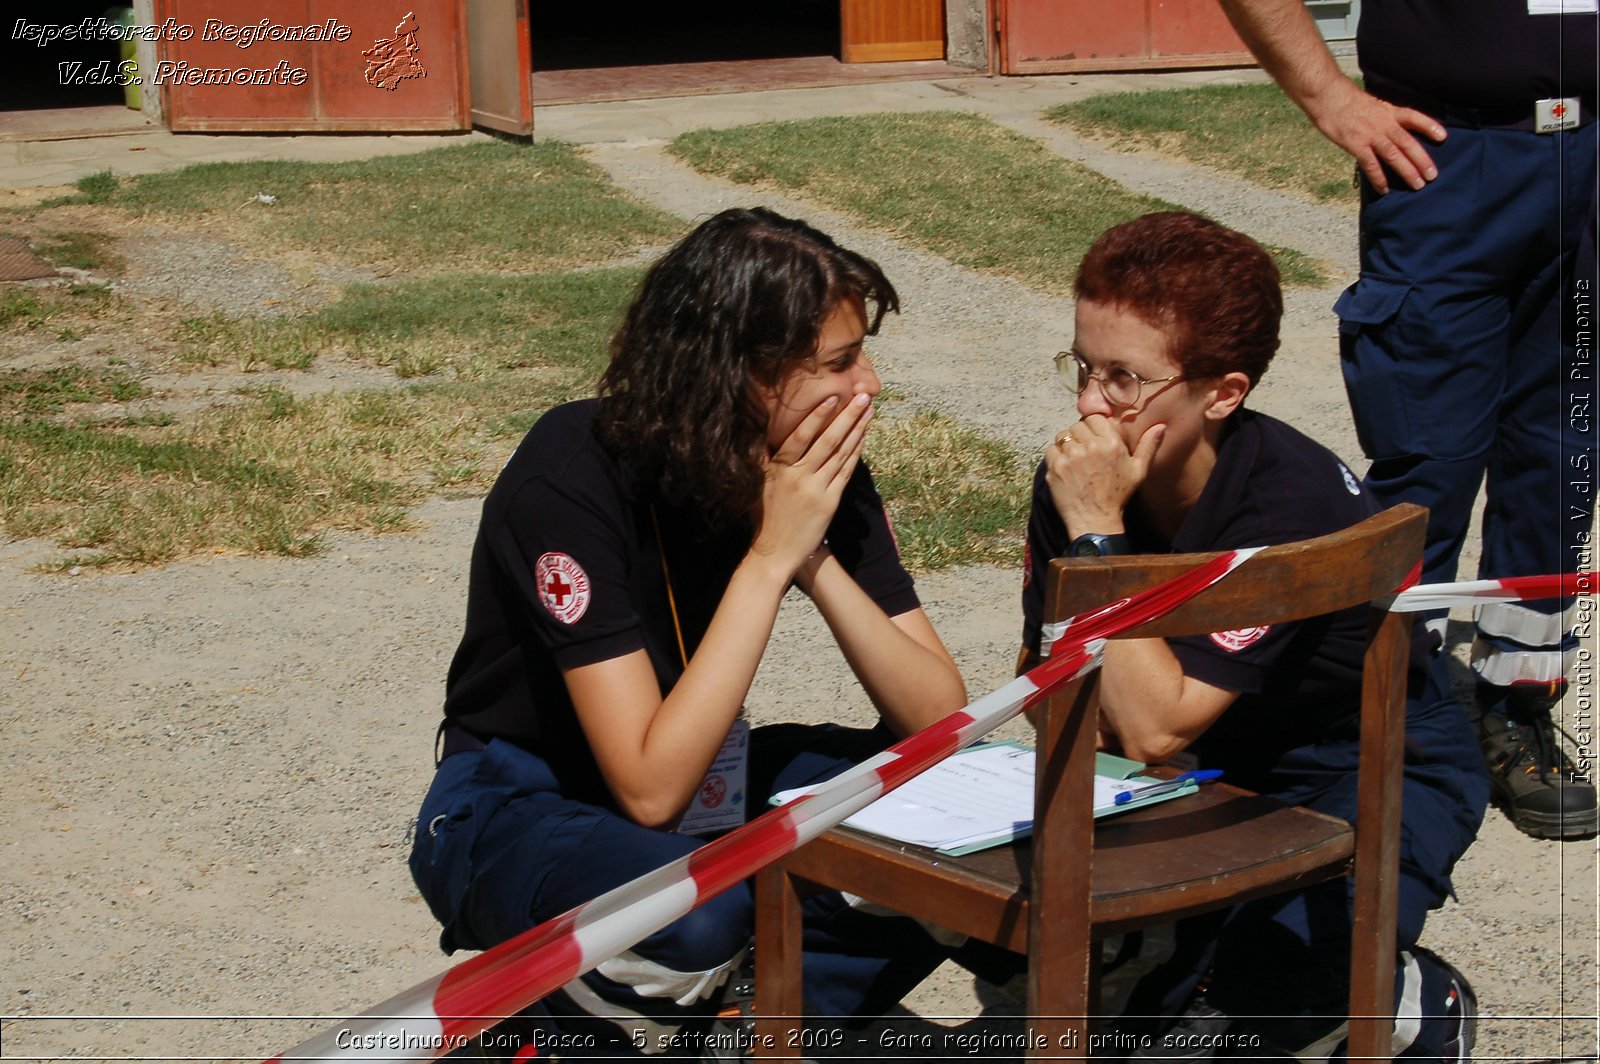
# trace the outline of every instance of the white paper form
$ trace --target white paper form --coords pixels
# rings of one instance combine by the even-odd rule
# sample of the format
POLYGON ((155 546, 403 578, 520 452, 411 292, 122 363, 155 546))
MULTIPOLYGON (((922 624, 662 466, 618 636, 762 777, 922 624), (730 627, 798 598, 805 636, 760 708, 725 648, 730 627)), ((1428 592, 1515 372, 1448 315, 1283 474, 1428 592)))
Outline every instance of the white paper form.
MULTIPOLYGON (((886 838, 946 851, 961 850, 1026 836, 1031 830, 1034 808, 1035 751, 1014 743, 996 743, 969 748, 936 765, 844 821, 847 826, 886 838)), ((1148 778, 1122 779, 1096 774, 1093 799, 1096 812, 1120 811, 1114 804, 1115 794, 1149 784, 1148 778)), ((776 795, 774 801, 785 802, 805 792, 797 790, 776 795)))
POLYGON ((1027 832, 1033 818, 1035 753, 1020 746, 996 745, 979 748, 945 760, 847 819, 845 824, 863 831, 935 848, 974 836, 1010 835, 1027 832))

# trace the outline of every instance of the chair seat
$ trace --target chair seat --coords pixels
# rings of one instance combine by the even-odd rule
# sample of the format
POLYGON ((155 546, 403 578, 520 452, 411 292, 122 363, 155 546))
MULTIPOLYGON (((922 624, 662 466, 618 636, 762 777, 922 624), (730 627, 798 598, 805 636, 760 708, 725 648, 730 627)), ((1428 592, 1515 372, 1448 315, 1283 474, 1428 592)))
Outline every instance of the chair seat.
MULTIPOLYGON (((1325 879, 1344 870, 1353 856, 1354 832, 1350 823, 1222 784, 1208 784, 1194 794, 1097 821, 1093 856, 1091 922, 1097 937, 1211 910, 1325 879)), ((1027 897, 1032 865, 1031 845, 1026 841, 955 858, 843 828, 826 833, 787 857, 782 867, 789 876, 892 906, 911 889, 920 900, 919 914, 938 913, 937 921, 950 929, 1021 952, 1027 950, 1027 897)))

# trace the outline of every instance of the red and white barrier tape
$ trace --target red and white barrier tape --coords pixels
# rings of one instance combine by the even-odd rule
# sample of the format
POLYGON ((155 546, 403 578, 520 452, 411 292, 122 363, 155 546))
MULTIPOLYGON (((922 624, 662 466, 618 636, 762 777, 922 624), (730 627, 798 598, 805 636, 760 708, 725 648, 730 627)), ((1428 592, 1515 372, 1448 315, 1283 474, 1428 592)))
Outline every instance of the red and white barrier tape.
POLYGON ((581 905, 317 1035, 274 1060, 428 1060, 445 1054, 500 1020, 529 1005, 829 829, 893 789, 1037 703, 1061 685, 1096 668, 1106 638, 1161 615, 1229 574, 1260 548, 1223 553, 1214 560, 1140 594, 1072 619, 1072 643, 1058 646, 1050 660, 832 780, 820 790, 767 813, 686 856, 581 905))
MULTIPOLYGON (((1573 573, 1418 585, 1397 592, 1389 602, 1388 609, 1394 612, 1416 612, 1489 602, 1516 602, 1594 594, 1600 587, 1600 580, 1594 572, 1573 573)), ((1070 619, 1043 625, 1041 632, 1042 654, 1049 657, 1057 642, 1081 619, 1070 619)), ((1115 609, 1116 603, 1103 609, 1115 609)))
POLYGON ((1485 602, 1513 602, 1592 595, 1600 588, 1595 572, 1574 573, 1420 585, 1398 592, 1389 609, 1398 612, 1417 612, 1485 602))

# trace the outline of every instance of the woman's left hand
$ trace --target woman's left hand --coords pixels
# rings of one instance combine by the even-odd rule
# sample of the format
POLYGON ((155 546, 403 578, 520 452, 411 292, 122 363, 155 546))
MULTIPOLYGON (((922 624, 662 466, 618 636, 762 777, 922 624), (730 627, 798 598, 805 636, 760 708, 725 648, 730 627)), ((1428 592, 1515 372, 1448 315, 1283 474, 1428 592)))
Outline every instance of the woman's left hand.
POLYGON ((1044 453, 1047 484, 1057 511, 1074 537, 1088 533, 1107 535, 1125 531, 1123 511, 1144 480, 1166 430, 1164 425, 1156 425, 1146 430, 1131 453, 1114 423, 1103 414, 1092 414, 1058 435, 1044 453))
POLYGON ((865 434, 872 415, 869 396, 859 394, 844 404, 831 399, 806 416, 765 465, 766 480, 757 520, 757 531, 751 553, 774 559, 785 568, 785 579, 791 578, 819 548, 846 486, 861 456, 865 434))

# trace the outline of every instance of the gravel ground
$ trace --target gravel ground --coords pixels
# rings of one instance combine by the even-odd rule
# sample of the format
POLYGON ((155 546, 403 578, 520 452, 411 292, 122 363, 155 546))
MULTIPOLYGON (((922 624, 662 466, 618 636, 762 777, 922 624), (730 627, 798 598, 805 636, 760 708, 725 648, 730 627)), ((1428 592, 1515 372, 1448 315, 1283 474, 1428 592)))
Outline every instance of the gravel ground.
MULTIPOLYGON (((0 754, 13 819, 0 840, 0 948, 6 951, 3 1050, 12 1057, 260 1058, 444 969, 433 926, 403 867, 411 818, 431 775, 431 745, 446 665, 459 632, 477 500, 434 499, 415 512, 421 529, 400 536, 335 536, 326 555, 308 560, 205 557, 139 573, 36 574, 29 567, 55 552, 50 543, 0 540, 0 713, 9 739, 0 754)), ((1032 453, 1073 418, 1069 398, 1052 379, 1048 357, 1070 337, 1071 305, 911 250, 813 207, 697 176, 664 157, 658 142, 597 137, 591 154, 625 188, 688 219, 753 201, 804 216, 880 261, 901 290, 907 309, 876 346, 886 382, 913 402, 949 410, 1032 453)), ((1456 874, 1458 898, 1431 920, 1425 941, 1470 975, 1485 1013, 1478 1060, 1593 1059, 1597 1043, 1595 844, 1527 840, 1494 811, 1456 874)), ((933 92, 943 106, 975 108, 1123 181, 1323 259, 1340 280, 1323 291, 1290 293, 1285 348, 1252 403, 1301 426, 1348 458, 1358 458, 1339 380, 1331 300, 1353 270, 1353 217, 1168 160, 1114 153, 1037 122, 1040 108, 1081 90, 1076 79, 972 80, 933 92)), ((235 313, 316 299, 337 278, 254 257, 209 236, 163 233, 159 262, 135 261, 130 290, 235 313)), ((1016 572, 978 567, 924 577, 918 586, 976 695, 1007 679, 1018 633, 1016 572)), ((866 719, 867 709, 829 639, 802 604, 786 607, 751 703, 758 720, 866 719)), ((913 1030, 1020 1023, 1009 1000, 948 965, 904 1003, 913 1030)))

